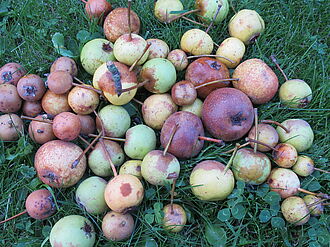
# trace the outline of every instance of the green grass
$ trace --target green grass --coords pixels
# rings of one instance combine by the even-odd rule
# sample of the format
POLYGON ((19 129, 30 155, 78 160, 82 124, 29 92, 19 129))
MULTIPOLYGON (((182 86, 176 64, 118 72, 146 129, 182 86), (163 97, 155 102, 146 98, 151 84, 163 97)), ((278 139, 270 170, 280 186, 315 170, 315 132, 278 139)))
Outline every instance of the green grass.
MULTIPOLYGON (((197 158, 181 162, 182 168, 177 188, 176 202, 184 206, 188 214, 188 224, 181 233, 173 234, 165 232, 159 224, 160 208, 169 202, 169 188, 154 187, 145 183, 146 198, 135 214, 136 224, 134 235, 126 242, 113 243, 105 240, 100 231, 102 216, 91 216, 78 207, 74 200, 75 187, 59 190, 49 188, 41 183, 37 178, 33 167, 33 156, 38 147, 26 135, 17 143, 1 143, 0 186, 0 221, 24 210, 24 200, 29 193, 36 189, 46 187, 52 191, 56 197, 59 210, 55 215, 44 221, 33 220, 25 215, 0 226, 0 246, 39 246, 43 243, 49 247, 47 240, 51 227, 63 216, 73 214, 84 215, 93 221, 97 232, 97 241, 95 246, 157 246, 198 246, 209 246, 209 242, 219 246, 226 241, 226 246, 328 246, 330 239, 330 221, 329 206, 321 217, 313 218, 304 226, 296 227, 280 220, 279 201, 277 196, 268 192, 268 186, 249 186, 238 182, 234 193, 224 202, 203 202, 196 199, 190 192, 188 179, 193 166, 200 161, 211 158, 226 163, 230 157, 221 153, 231 147, 221 148, 209 144, 197 158)), ((256 43, 247 47, 247 52, 244 58, 261 58, 275 69, 268 56, 276 54, 279 62, 289 77, 302 79, 309 83, 313 91, 313 101, 306 109, 288 109, 280 106, 277 96, 269 103, 259 107, 260 120, 271 118, 280 122, 289 118, 302 118, 309 122, 315 132, 315 140, 311 149, 303 153, 312 156, 318 168, 329 169, 330 149, 330 96, 328 43, 330 9, 329 2, 324 0, 272 1, 242 0, 244 1, 230 1, 233 7, 224 23, 212 29, 210 33, 215 42, 219 43, 228 36, 227 25, 230 17, 234 14, 233 9, 237 11, 244 8, 256 9, 266 22, 266 30, 256 43)), ((80 30, 85 30, 97 36, 102 34, 102 29, 85 17, 82 3, 77 0, 56 1, 46 0, 41 1, 33 0, 3 0, 0 5, 0 65, 10 62, 19 62, 31 73, 42 75, 48 71, 52 62, 59 56, 53 46, 51 38, 54 33, 58 32, 64 35, 67 47, 79 54, 82 43, 75 37, 80 30)), ((187 30, 196 26, 186 21, 181 20, 169 25, 160 24, 152 14, 153 0, 143 0, 134 2, 133 7, 142 20, 142 36, 146 38, 159 38, 166 41, 171 49, 178 48, 181 35, 187 30)), ((315 171, 313 175, 303 180, 302 188, 330 193, 330 176, 315 171)), ((92 80, 79 66, 79 77, 86 80, 92 80)), ((183 0, 186 9, 193 8, 193 1, 183 0)), ((123 6, 125 1, 113 1, 113 7, 123 6)), ((284 78, 276 71, 282 84, 284 78)), ((89 170, 85 177, 92 175, 89 170)))

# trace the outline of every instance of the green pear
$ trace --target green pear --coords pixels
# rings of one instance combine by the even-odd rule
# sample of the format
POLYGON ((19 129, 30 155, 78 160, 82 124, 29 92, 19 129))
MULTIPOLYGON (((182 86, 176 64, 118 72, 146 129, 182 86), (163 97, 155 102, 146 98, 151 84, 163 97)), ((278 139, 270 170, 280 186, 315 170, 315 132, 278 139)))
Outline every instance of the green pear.
POLYGON ((282 103, 287 106, 294 108, 298 108, 303 107, 307 105, 311 102, 312 98, 312 91, 310 87, 307 83, 302 80, 298 79, 287 80, 284 84, 282 84, 279 90, 279 96, 281 103, 282 103))
POLYGON ((125 154, 126 153, 130 158, 135 159, 143 159, 145 155, 156 148, 156 135, 154 131, 154 130, 147 126, 142 124, 133 127, 127 130, 126 135, 126 139, 124 147, 125 154))
POLYGON ((200 12, 198 13, 201 17, 199 18, 204 22, 209 23, 213 20, 215 15, 217 14, 216 18, 214 21, 215 25, 220 23, 226 18, 229 11, 229 5, 228 0, 196 0, 195 3, 196 9, 200 9, 200 12), (218 10, 219 6, 220 8, 219 13, 218 10))

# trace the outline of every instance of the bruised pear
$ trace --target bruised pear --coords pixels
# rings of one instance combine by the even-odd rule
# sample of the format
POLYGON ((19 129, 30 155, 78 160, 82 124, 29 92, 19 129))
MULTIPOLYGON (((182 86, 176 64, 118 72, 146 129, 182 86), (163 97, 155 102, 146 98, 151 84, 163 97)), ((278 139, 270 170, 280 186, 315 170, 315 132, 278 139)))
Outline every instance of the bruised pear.
POLYGON ((86 2, 85 9, 85 10, 90 19, 95 18, 100 18, 107 15, 111 10, 112 8, 111 4, 106 0, 89 0, 86 2))
POLYGON ((147 43, 151 44, 149 48, 149 53, 148 60, 155 58, 166 58, 169 52, 169 48, 166 42, 162 40, 158 39, 146 39, 147 43))
POLYGON ((177 49, 170 51, 167 57, 167 58, 174 66, 177 71, 181 71, 185 69, 188 65, 188 61, 186 53, 182 50, 180 49, 177 49))
POLYGON ((182 11, 183 9, 183 5, 180 0, 157 0, 155 3, 154 10, 154 14, 157 19, 162 22, 166 23, 172 19, 173 18, 179 15, 180 14, 170 13, 173 11, 182 11))
POLYGON ((5 114, 0 116, 0 140, 5 141, 14 141, 18 140, 20 136, 24 133, 24 127, 23 122, 21 118, 15 114, 5 114))
POLYGON ((114 44, 113 52, 115 57, 118 61, 122 63, 130 66, 137 60, 138 60, 137 65, 140 65, 144 63, 147 59, 149 55, 149 48, 146 52, 145 49, 147 46, 147 42, 145 39, 138 35, 133 33, 131 36, 128 34, 124 34, 117 39, 114 44))
POLYGON ((201 11, 197 14, 199 14, 202 21, 207 23, 211 23, 212 21, 216 24, 218 24, 222 22, 226 17, 229 11, 229 5, 228 0, 196 0, 195 3, 195 7, 201 11), (217 15, 215 19, 214 18, 217 13, 217 15))
POLYGON ((76 115, 79 117, 81 125, 81 129, 80 134, 82 135, 86 135, 94 133, 96 128, 95 120, 89 115, 76 115))
POLYGON ((324 207, 322 203, 322 199, 313 195, 305 195, 303 199, 307 206, 309 210, 310 214, 310 215, 315 216, 320 216, 324 211, 324 207))
POLYGON ((0 84, 5 84, 3 83, 11 84, 15 85, 16 87, 18 80, 26 74, 26 70, 20 64, 16 63, 8 63, 6 64, 0 68, 0 84))
POLYGON ((52 187, 57 188, 66 188, 72 186, 78 182, 83 175, 86 169, 86 158, 84 154, 78 162, 77 160, 83 151, 80 147, 73 143, 59 140, 54 140, 46 143, 41 146, 37 151, 35 155, 34 165, 37 172, 39 178, 43 183, 47 184, 52 187))
POLYGON ((291 145, 287 143, 281 143, 277 145, 276 144, 275 149, 277 149, 277 151, 274 150, 272 153, 272 156, 275 163, 279 166, 285 168, 291 168, 296 162, 298 157, 297 150, 291 145))
POLYGON ((305 151, 311 147, 313 143, 314 138, 314 134, 312 129, 310 125, 304 120, 300 119, 288 119, 281 123, 281 124, 285 127, 290 131, 288 133, 280 127, 277 127, 277 131, 279 135, 280 142, 287 143, 292 145, 296 148, 297 152, 301 152, 305 151))
POLYGON ((7 113, 17 112, 21 107, 22 103, 22 100, 18 94, 16 86, 9 84, 5 83, 7 84, 0 84, 0 112, 7 113))
MULTIPOLYGON (((185 80, 192 82, 194 86, 198 86, 204 84, 208 82, 225 79, 229 79, 230 77, 229 71, 225 65, 217 59, 207 57, 203 57, 196 60, 189 65, 186 71, 185 76, 185 80)), ((213 83, 213 84, 201 87, 197 89, 198 96, 203 99, 207 97, 211 92, 219 88, 226 87, 230 85, 230 81, 223 81, 221 82, 213 83)))
POLYGON ((55 116, 52 127, 53 127, 53 132, 56 137, 64 141, 71 141, 75 139, 79 136, 81 129, 81 123, 79 117, 75 114, 68 112, 63 112, 55 116))
POLYGON ((187 81, 180 81, 173 85, 171 92, 172 100, 173 98, 174 103, 180 106, 187 105, 189 105, 193 103, 197 97, 197 92, 194 86, 191 82, 187 81))
MULTIPOLYGON (((99 95, 94 91, 84 88, 79 87, 75 87, 69 92, 68 97, 68 103, 69 105, 76 114, 80 114, 85 115, 92 113, 97 107, 99 103, 99 95)), ((85 86, 89 87, 88 85, 85 86)))
POLYGON ((236 38, 232 37, 225 39, 220 45, 216 52, 216 55, 223 56, 221 57, 217 57, 217 59, 223 63, 229 68, 234 68, 239 64, 243 57, 246 49, 244 43, 240 40, 236 38), (227 58, 233 61, 233 62, 229 61, 225 58, 227 58), (226 57, 224 58, 222 58, 222 57, 226 57))
POLYGON ((94 39, 86 43, 83 47, 81 51, 80 58, 81 63, 86 72, 92 75, 93 75, 99 66, 108 61, 114 61, 115 59, 113 52, 113 44, 107 40, 105 39, 97 38, 99 39, 94 39))
POLYGON ((28 215, 29 213, 29 216, 35 219, 41 220, 49 217, 55 213, 56 209, 54 199, 51 193, 46 189, 42 189, 34 191, 26 198, 25 205, 28 215))
POLYGON ((93 247, 95 242, 95 230, 93 224, 86 218, 82 216, 78 215, 70 215, 62 218, 52 227, 49 238, 52 247, 59 247, 57 246, 66 247, 80 246, 83 247, 93 247))
POLYGON ((274 168, 271 172, 270 176, 268 178, 267 182, 271 189, 271 191, 277 192, 282 198, 286 198, 294 195, 297 194, 298 190, 300 187, 300 181, 298 177, 292 170, 284 168, 274 168))
POLYGON ((281 103, 289 107, 296 108, 304 107, 308 105, 311 102, 312 98, 312 91, 310 87, 305 81, 298 79, 291 79, 293 80, 289 80, 282 84, 279 90, 279 96, 281 103))
POLYGON ((282 202, 281 207, 281 211, 284 217, 288 222, 293 224, 297 226, 307 223, 310 217, 309 211, 307 206, 303 199, 299 197, 295 196, 292 196, 287 198, 282 202))
POLYGON ((230 195, 234 188, 235 182, 234 175, 230 169, 225 172, 225 165, 219 162, 212 160, 208 160, 199 163, 195 166, 190 176, 190 184, 192 187, 192 192, 198 199, 208 201, 217 201, 226 199, 230 195))
MULTIPOLYGON (((89 154, 88 159, 88 165, 91 170, 97 175, 103 177, 107 177, 111 175, 113 175, 110 162, 108 161, 107 156, 102 146, 102 142, 98 142, 95 146, 94 150, 89 154)), ((106 149, 114 165, 117 166, 121 165, 124 161, 125 156, 123 150, 119 144, 113 141, 108 140, 104 140, 105 149, 106 149)))
POLYGON ((56 94, 49 90, 44 94, 44 95, 41 102, 42 107, 47 114, 54 116, 62 112, 66 112, 71 111, 71 108, 68 103, 68 93, 60 95, 56 94))
POLYGON ((177 204, 167 204, 163 209, 164 216, 163 221, 163 226, 165 230, 172 232, 178 232, 182 231, 183 228, 187 221, 187 216, 185 211, 183 207, 177 204))
POLYGON ((196 115, 189 112, 184 111, 180 111, 171 115, 165 122, 162 128, 161 133, 160 139, 162 147, 166 147, 169 142, 173 132, 174 134, 168 149, 168 152, 172 154, 178 158, 185 159, 193 157, 197 155, 201 150, 203 148, 204 142, 203 140, 199 140, 199 136, 204 136, 204 130, 202 122, 196 115))
POLYGON ((239 39, 247 45, 254 42, 260 35, 260 34, 264 32, 265 26, 264 20, 261 17, 256 11, 247 9, 243 9, 236 13, 230 20, 228 26, 230 36, 234 37, 239 39))
POLYGON ((232 88, 221 88, 212 92, 205 100, 203 105, 202 114, 202 119, 205 127, 214 137, 219 138, 225 141, 231 141, 239 139, 245 135, 250 129, 253 123, 254 117, 253 106, 251 102, 247 96, 239 90, 232 88))
POLYGON ((234 175, 237 180, 243 181, 249 184, 257 185, 261 184, 266 181, 271 171, 271 163, 267 155, 259 152, 255 152, 251 149, 247 148, 243 148, 238 150, 233 160, 232 166, 234 175))
MULTIPOLYGON (((129 33, 128 18, 128 8, 116 8, 110 12, 107 16, 105 20, 103 25, 104 33, 106 37, 109 41, 114 42, 121 36, 125 34, 129 33)), ((131 29, 132 33, 139 33, 140 29, 140 20, 137 14, 132 10, 130 12, 130 19, 131 29)))
POLYGON ((141 169, 141 165, 142 161, 140 160, 129 160, 120 166, 119 174, 128 174, 133 175, 139 178, 140 179, 142 179, 141 169))
POLYGON ((126 139, 125 143, 124 148, 125 153, 132 159, 143 159, 147 153, 148 153, 156 148, 156 135, 154 131, 154 130, 147 126, 142 124, 133 127, 127 130, 126 135, 126 139))
MULTIPOLYGON (((279 137, 277 132, 275 128, 268 124, 264 124, 260 123, 262 124, 258 124, 258 141, 259 141, 272 147, 276 146, 279 140, 279 137)), ((272 149, 268 147, 260 144, 251 143, 251 147, 253 147, 257 144, 257 150, 261 152, 267 152, 271 150, 272 149)), ((252 139, 256 139, 255 134, 255 126, 253 126, 249 132, 248 137, 248 138, 252 139)))
POLYGON ((114 211, 119 213, 123 213, 137 206, 142 202, 144 195, 144 189, 142 184, 138 178, 132 175, 128 174, 121 174, 123 175, 118 175, 110 180, 107 185, 105 191, 104 195, 106 202, 110 209, 114 211))
POLYGON ((144 179, 151 184, 155 185, 159 185, 172 184, 174 179, 178 178, 180 171, 180 164, 176 157, 169 153, 163 154, 163 151, 159 150, 153 150, 146 155, 143 160, 141 164, 141 173, 144 179))
POLYGON ((191 29, 187 31, 186 31, 181 38, 180 45, 181 49, 184 51, 193 55, 198 55, 211 54, 214 46, 213 41, 209 34, 199 29, 191 29))
POLYGON ((101 214, 107 211, 108 208, 104 198, 104 193, 107 182, 103 179, 99 177, 95 176, 93 176, 86 179, 81 183, 79 185, 77 189, 75 194, 75 198, 79 206, 85 209, 88 213, 95 214, 101 214))
POLYGON ((136 95, 137 89, 133 89, 126 92, 122 92, 119 96, 116 90, 116 84, 120 83, 123 90, 124 89, 130 88, 137 85, 137 80, 136 76, 134 72, 129 71, 129 68, 125 65, 121 63, 117 62, 113 62, 108 67, 107 63, 102 64, 95 72, 93 78, 93 85, 94 87, 103 91, 104 95, 109 101, 111 103, 115 105, 122 105, 126 104, 131 101, 131 99, 136 95))
POLYGON ((314 172, 314 161, 309 157, 305 155, 299 155, 296 162, 292 168, 292 169, 297 175, 301 176, 306 177, 310 175, 314 172))
POLYGON ((266 63, 259 59, 254 58, 246 60, 237 66, 233 74, 233 78, 239 78, 239 81, 233 81, 233 86, 248 95, 251 100, 254 104, 263 104, 269 102, 275 95, 278 89, 279 84, 278 79, 276 75, 273 71, 266 63))
POLYGON ((144 87, 149 91, 153 93, 164 93, 170 90, 172 86, 175 82, 177 77, 175 67, 171 62, 166 59, 162 58, 155 58, 148 61, 144 64, 140 73, 141 80, 148 80, 144 87))
POLYGON ((77 66, 75 62, 72 58, 66 57, 60 57, 56 59, 51 66, 50 71, 51 73, 55 71, 65 71, 69 73, 70 73, 71 76, 77 76, 78 71, 77 66))
POLYGON ((44 81, 38 75, 30 74, 26 75, 19 80, 17 84, 17 91, 20 96, 23 100, 30 101, 37 101, 41 99, 46 91, 46 89, 44 81))
POLYGON ((102 221, 102 231, 105 237, 110 240, 113 241, 120 241, 124 240, 128 238, 132 235, 134 228, 134 219, 129 213, 123 214, 112 211, 107 213, 104 217, 102 221))
POLYGON ((170 95, 168 94, 154 94, 150 96, 143 102, 142 109, 143 118, 146 124, 152 128, 155 129, 160 130, 162 127, 167 118, 172 114, 177 111, 177 106, 173 101, 170 95))
POLYGON ((47 78, 47 85, 50 91, 51 91, 56 94, 62 94, 66 93, 71 89, 73 81, 73 77, 72 76, 69 72, 65 71, 54 71, 49 74, 47 78))
POLYGON ((23 102, 22 111, 25 116, 31 117, 35 117, 40 114, 43 110, 40 101, 25 101, 23 102))
MULTIPOLYGON (((51 123, 47 123, 36 121, 31 121, 29 125, 28 131, 29 133, 30 138, 36 143, 41 144, 43 144, 52 140, 56 139, 56 138, 53 131, 52 125, 51 123)), ((41 120, 48 120, 48 118, 47 114, 43 114, 36 117, 36 119, 41 120)))

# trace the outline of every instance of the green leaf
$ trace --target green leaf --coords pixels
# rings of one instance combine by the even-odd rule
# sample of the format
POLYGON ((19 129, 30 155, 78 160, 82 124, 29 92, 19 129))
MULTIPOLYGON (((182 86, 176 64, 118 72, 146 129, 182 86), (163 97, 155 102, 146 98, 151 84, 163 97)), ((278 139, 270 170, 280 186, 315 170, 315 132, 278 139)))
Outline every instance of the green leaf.
POLYGON ((269 191, 269 185, 267 184, 263 184, 259 186, 258 187, 256 194, 260 197, 262 197, 266 196, 266 195, 269 191))
POLYGON ((280 202, 281 198, 279 194, 273 191, 269 191, 271 192, 268 192, 266 196, 265 195, 264 199, 267 203, 271 205, 272 204, 278 204, 280 202))
POLYGON ((276 228, 281 228, 285 227, 285 221, 280 217, 273 217, 271 220, 271 225, 276 228))
POLYGON ((227 238, 225 230, 219 225, 215 224, 209 225, 211 224, 207 224, 205 230, 205 236, 210 245, 215 246, 225 246, 226 242, 227 242, 227 238))
POLYGON ((236 188, 239 190, 244 190, 245 186, 245 182, 239 180, 239 181, 236 182, 236 188))
POLYGON ((308 243, 310 244, 307 246, 312 247, 321 247, 321 246, 317 241, 313 241, 308 243))
POLYGON ((86 30, 81 30, 77 33, 76 37, 80 42, 84 44, 85 43, 90 40, 90 38, 91 34, 86 30))
POLYGON ((34 177, 36 173, 35 169, 32 167, 27 166, 22 164, 17 170, 25 177, 23 178, 27 178, 28 179, 34 177))
POLYGON ((220 221, 224 222, 229 220, 231 216, 231 213, 229 208, 225 208, 225 209, 220 210, 217 215, 217 217, 220 221))
POLYGON ((231 210, 231 212, 234 218, 237 219, 243 219, 246 213, 246 211, 245 207, 241 204, 238 204, 234 206, 231 210))
POLYGON ((148 238, 144 240, 143 239, 142 243, 138 244, 138 247, 158 247, 158 245, 156 241, 154 241, 156 240, 152 238, 148 238))
POLYGON ((73 54, 73 52, 64 48, 59 48, 58 51, 60 55, 72 58, 73 58, 77 57, 73 54))
POLYGON ((152 224, 154 221, 154 217, 155 219, 154 214, 146 214, 145 217, 145 219, 148 224, 152 224))
POLYGON ((279 203, 275 204, 276 203, 270 205, 270 211, 272 216, 276 216, 278 213, 280 209, 280 205, 279 203))
POLYGON ((312 181, 308 186, 307 190, 312 191, 317 191, 321 189, 321 186, 319 182, 317 181, 312 181))
POLYGON ((260 222, 264 223, 268 222, 271 218, 272 217, 269 210, 262 210, 260 214, 259 213, 259 218, 260 222))
POLYGON ((46 225, 44 226, 43 226, 42 230, 42 234, 45 238, 49 236, 50 233, 52 228, 50 227, 52 226, 46 225))
POLYGON ((317 234, 316 230, 314 228, 310 228, 307 233, 308 233, 308 235, 311 239, 316 240, 317 234))
POLYGON ((145 196, 147 200, 149 200, 153 198, 154 198, 154 197, 156 193, 156 191, 152 188, 150 188, 145 191, 145 196))
POLYGON ((63 34, 56 32, 58 33, 55 33, 52 37, 52 41, 53 45, 56 49, 63 48, 64 48, 64 38, 63 34))

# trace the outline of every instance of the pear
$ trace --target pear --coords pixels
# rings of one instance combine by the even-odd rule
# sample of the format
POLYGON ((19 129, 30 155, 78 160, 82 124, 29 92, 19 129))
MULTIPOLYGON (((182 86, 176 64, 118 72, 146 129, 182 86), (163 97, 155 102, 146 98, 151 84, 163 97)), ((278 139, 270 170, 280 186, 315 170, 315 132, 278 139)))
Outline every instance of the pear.
POLYGON ((162 22, 166 23, 171 19, 180 14, 171 14, 172 11, 182 11, 183 9, 183 5, 180 0, 157 0, 155 3, 154 10, 154 14, 157 19, 162 22))
POLYGON ((202 116, 202 108, 203 104, 202 100, 201 100, 198 98, 196 98, 194 102, 190 105, 185 105, 181 107, 181 111, 186 111, 192 113, 201 118, 202 116))
POLYGON ((230 36, 234 37, 239 39, 247 45, 255 41, 256 38, 259 37, 262 32, 264 32, 265 26, 264 20, 262 18, 256 11, 247 9, 243 9, 236 13, 230 20, 228 26, 230 36))
POLYGON ((125 143, 124 148, 125 153, 132 159, 143 159, 147 153, 148 153, 156 148, 156 135, 154 131, 154 130, 147 126, 142 124, 133 127, 127 130, 126 135, 126 139, 125 143))
POLYGON ((310 87, 305 81, 298 79, 291 79, 293 80, 289 80, 282 84, 279 90, 279 95, 281 103, 282 103, 287 106, 294 108, 304 107, 310 103, 312 99, 312 91, 310 87))
POLYGON ((282 202, 281 207, 281 211, 284 217, 288 222, 298 226, 298 225, 302 225, 308 222, 309 218, 310 218, 309 211, 306 204, 302 198, 296 196, 292 196, 287 198, 282 202))
POLYGON ((225 39, 220 45, 216 52, 216 55, 223 56, 224 58, 220 57, 216 58, 223 63, 229 68, 234 68, 239 64, 243 57, 245 53, 246 49, 244 43, 239 39, 232 37, 225 39), (226 59, 225 58, 231 59, 234 63, 231 62, 226 59))
POLYGON ((199 15, 201 20, 207 23, 209 23, 214 20, 214 24, 218 24, 220 23, 226 18, 229 11, 229 5, 228 0, 195 0, 195 5, 196 9, 200 9, 199 15), (218 13, 218 8, 220 8, 219 12, 218 13), (217 14, 216 18, 213 17, 217 14))
POLYGON ((188 53, 190 53, 194 55, 200 55, 211 54, 214 46, 212 38, 205 32, 199 29, 191 29, 186 32, 183 35, 181 39, 180 46, 182 50, 188 53))

